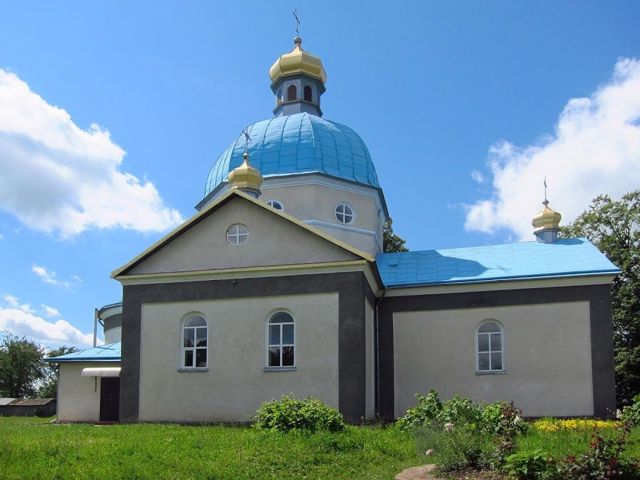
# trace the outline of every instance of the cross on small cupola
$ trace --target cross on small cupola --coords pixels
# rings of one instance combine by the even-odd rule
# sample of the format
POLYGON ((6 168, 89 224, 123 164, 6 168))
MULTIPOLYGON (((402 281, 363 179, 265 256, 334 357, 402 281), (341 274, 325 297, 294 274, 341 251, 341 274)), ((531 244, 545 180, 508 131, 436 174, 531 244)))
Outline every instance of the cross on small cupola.
POLYGON ((276 105, 274 109, 274 116, 280 116, 305 112, 322 117, 322 112, 320 108, 320 97, 325 91, 326 74, 320 58, 314 56, 302 49, 302 40, 299 34, 300 20, 298 13, 295 9, 293 13, 296 23, 296 35, 294 39, 294 47, 292 51, 279 57, 270 69, 269 74, 272 82, 271 88, 276 96, 276 105))
POLYGON ((538 242, 547 243, 551 243, 557 240, 560 229, 560 222, 562 217, 560 213, 555 211, 548 206, 549 202, 547 198, 547 182, 545 177, 543 182, 544 186, 544 200, 542 203, 544 207, 539 213, 535 215, 532 221, 534 232, 538 242))
POLYGON ((229 189, 238 189, 247 193, 256 198, 258 198, 261 194, 260 188, 263 182, 263 178, 259 170, 251 166, 249 162, 248 144, 251 139, 249 129, 243 129, 242 132, 245 138, 245 145, 242 164, 231 171, 228 176, 229 189))

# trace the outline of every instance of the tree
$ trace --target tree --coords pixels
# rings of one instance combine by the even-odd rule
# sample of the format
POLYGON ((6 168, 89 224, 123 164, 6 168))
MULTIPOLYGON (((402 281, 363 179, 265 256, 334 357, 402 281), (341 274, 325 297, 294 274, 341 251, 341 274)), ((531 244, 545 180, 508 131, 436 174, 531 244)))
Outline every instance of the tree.
POLYGON ((614 332, 614 343, 616 386, 616 391, 619 407, 628 404, 634 396, 640 392, 640 189, 626 194, 618 201, 614 201, 607 195, 601 195, 595 198, 587 211, 583 212, 572 224, 562 228, 561 235, 565 237, 586 237, 600 249, 622 271, 612 282, 612 316, 614 332))
POLYGON ((385 223, 383 227, 383 250, 385 253, 398 252, 405 252, 409 250, 404 246, 406 241, 394 233, 392 227, 392 220, 390 217, 385 223))
POLYGON ((0 396, 15 398, 35 397, 38 384, 44 377, 43 359, 43 349, 25 338, 15 336, 8 332, 4 332, 4 337, 0 349, 0 396))
MULTIPOLYGON (((41 398, 56 398, 57 394, 58 380, 59 366, 60 365, 48 362, 44 362, 43 373, 43 378, 40 386, 38 389, 38 396, 41 398)), ((51 350, 46 353, 46 357, 55 357, 79 351, 76 347, 62 346, 58 348, 51 350)))

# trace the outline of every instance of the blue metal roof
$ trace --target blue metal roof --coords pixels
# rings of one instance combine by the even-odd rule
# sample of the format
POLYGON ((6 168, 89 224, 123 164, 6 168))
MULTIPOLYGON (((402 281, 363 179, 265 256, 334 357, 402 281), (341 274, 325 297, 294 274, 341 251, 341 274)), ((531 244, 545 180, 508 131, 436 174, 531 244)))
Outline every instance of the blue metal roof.
MULTIPOLYGON (((260 170, 264 177, 293 174, 310 173, 320 173, 379 188, 378 178, 369 152, 364 142, 351 128, 305 112, 282 116, 258 122, 248 127, 251 138, 248 144, 251 165, 260 170)), ((245 135, 240 135, 222 154, 213 165, 210 171, 205 188, 205 197, 219 185, 227 180, 228 173, 241 164, 245 146, 245 135)))
POLYGON ((376 259, 377 265, 383 282, 386 288, 413 286, 487 282, 531 278, 546 278, 619 273, 619 269, 613 264, 592 244, 584 238, 558 240, 548 244, 535 241, 509 244, 462 248, 379 254, 376 259))
POLYGON ((71 353, 57 357, 47 358, 43 359, 46 361, 55 363, 76 362, 112 362, 121 360, 121 342, 115 342, 115 343, 103 345, 77 352, 71 353))

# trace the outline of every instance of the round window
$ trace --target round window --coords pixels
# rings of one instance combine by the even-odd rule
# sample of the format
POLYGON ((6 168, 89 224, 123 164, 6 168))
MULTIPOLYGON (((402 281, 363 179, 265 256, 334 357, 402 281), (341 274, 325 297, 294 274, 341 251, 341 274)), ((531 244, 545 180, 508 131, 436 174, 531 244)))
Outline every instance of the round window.
POLYGON ((335 213, 338 221, 343 224, 350 224, 354 218, 353 211, 348 205, 344 204, 339 204, 336 208, 335 213))
POLYGON ((243 224, 235 224, 230 226, 227 230, 226 234, 226 238, 229 243, 233 245, 239 245, 245 242, 248 238, 249 234, 249 230, 247 226, 243 224))
POLYGON ((268 205, 277 210, 283 210, 283 204, 280 202, 276 200, 271 200, 267 202, 268 205))

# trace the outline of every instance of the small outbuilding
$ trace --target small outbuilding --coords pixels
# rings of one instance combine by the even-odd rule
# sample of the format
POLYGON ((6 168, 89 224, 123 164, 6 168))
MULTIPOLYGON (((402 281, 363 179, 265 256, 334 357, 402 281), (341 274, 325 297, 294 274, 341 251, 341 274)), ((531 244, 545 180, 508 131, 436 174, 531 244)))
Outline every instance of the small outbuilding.
POLYGON ((56 415, 56 399, 52 398, 19 399, 13 398, 0 398, 0 416, 35 416, 46 417, 56 415))

